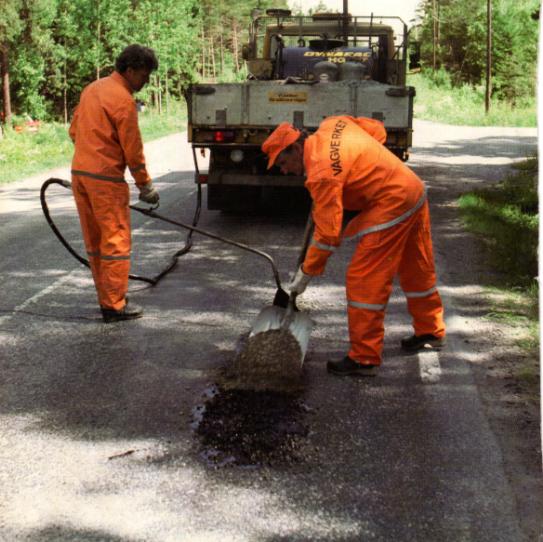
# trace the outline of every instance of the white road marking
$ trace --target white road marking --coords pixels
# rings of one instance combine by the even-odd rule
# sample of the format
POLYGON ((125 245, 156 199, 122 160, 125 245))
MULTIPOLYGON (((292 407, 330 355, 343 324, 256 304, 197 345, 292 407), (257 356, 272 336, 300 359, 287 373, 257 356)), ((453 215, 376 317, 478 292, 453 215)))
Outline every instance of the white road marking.
MULTIPOLYGON (((55 290, 60 286, 69 280, 74 272, 73 271, 61 277, 47 287, 43 289, 13 309, 13 313, 24 310, 31 304, 41 298, 55 290)), ((11 318, 12 318, 13 314, 7 314, 7 315, 0 317, 0 325, 11 318)))
POLYGON ((421 380, 426 383, 433 383, 439 381, 442 373, 437 351, 432 350, 424 351, 425 350, 418 352, 419 369, 421 380))

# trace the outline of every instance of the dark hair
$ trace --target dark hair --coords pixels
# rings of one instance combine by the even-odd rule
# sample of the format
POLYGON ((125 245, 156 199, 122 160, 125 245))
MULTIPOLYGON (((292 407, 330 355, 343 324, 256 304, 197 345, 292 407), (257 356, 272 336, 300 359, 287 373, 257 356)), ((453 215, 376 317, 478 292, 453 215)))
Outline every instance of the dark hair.
POLYGON ((129 67, 135 70, 145 68, 152 72, 158 68, 158 61, 154 52, 152 49, 138 44, 132 44, 125 48, 116 59, 115 66, 116 71, 123 74, 129 67))

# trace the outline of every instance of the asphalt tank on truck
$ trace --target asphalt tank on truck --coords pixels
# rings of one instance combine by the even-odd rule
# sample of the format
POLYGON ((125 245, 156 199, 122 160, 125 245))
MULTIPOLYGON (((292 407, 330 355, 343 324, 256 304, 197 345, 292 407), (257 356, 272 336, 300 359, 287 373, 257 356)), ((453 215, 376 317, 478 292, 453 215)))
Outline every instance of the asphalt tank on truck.
POLYGON ((315 131, 324 118, 336 115, 348 115, 378 119, 383 122, 387 131, 386 146, 403 160, 407 160, 412 141, 412 127, 414 88, 406 85, 408 27, 399 17, 363 16, 324 13, 311 16, 292 16, 290 10, 268 10, 265 16, 254 14, 250 25, 249 42, 242 48, 249 75, 246 81, 231 83, 204 83, 191 85, 187 92, 188 118, 188 138, 194 150, 197 183, 207 184, 207 207, 211 210, 238 210, 256 205, 264 189, 275 187, 298 189, 303 186, 303 177, 281 175, 277 168, 266 169, 267 160, 260 146, 279 123, 286 121, 309 132, 315 131), (209 166, 207 172, 199 170, 196 149, 209 151, 209 166))

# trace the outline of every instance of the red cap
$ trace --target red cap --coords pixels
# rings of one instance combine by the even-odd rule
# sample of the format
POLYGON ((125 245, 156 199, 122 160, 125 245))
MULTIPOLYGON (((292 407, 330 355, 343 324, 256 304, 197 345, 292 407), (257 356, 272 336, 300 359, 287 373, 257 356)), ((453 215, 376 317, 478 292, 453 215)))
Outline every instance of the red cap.
POLYGON ((267 169, 270 169, 273 165, 278 155, 286 148, 297 140, 301 134, 299 130, 295 128, 288 122, 283 122, 276 128, 264 142, 261 147, 263 152, 267 154, 269 158, 267 169))

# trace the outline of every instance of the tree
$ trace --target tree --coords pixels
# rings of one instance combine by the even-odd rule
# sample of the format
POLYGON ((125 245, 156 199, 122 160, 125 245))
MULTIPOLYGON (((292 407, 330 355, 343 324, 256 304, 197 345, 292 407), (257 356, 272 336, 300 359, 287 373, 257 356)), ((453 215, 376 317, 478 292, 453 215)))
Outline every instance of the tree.
POLYGON ((21 5, 21 0, 4 0, 2 12, 0 10, 0 71, 2 90, 2 122, 10 126, 12 117, 11 100, 10 73, 10 52, 16 37, 20 31, 21 24, 18 15, 21 5))
POLYGON ((11 104, 17 111, 39 117, 44 115, 46 108, 46 102, 40 91, 45 78, 45 60, 50 52, 53 44, 49 29, 56 12, 56 3, 49 0, 8 0, 7 5, 8 9, 0 14, 0 31, 2 47, 3 97, 4 114, 7 122, 11 116, 11 111, 5 111, 11 104))
POLYGON ((197 38, 200 22, 198 6, 196 0, 186 0, 182 2, 178 0, 139 0, 134 16, 132 28, 132 33, 136 40, 154 49, 159 60, 159 68, 146 92, 153 96, 153 100, 158 109, 162 111, 162 101, 164 96, 167 104, 172 93, 179 94, 195 77, 198 55, 198 48, 199 42, 197 38))
MULTIPOLYGON (((439 0, 439 41, 435 43, 434 13, 436 9, 436 0, 424 0, 419 7, 422 18, 421 47, 421 58, 423 66, 432 66, 434 50, 436 58, 435 62, 436 68, 442 67, 449 73, 452 84, 457 85, 465 84, 480 85, 485 78, 486 58, 487 3, 479 0, 439 0)), ((522 96, 533 95, 535 88, 535 67, 537 63, 537 23, 531 16, 538 6, 536 0, 525 0, 521 3, 514 0, 492 0, 492 68, 493 92, 496 97, 510 101, 513 105, 522 96)))
POLYGON ((494 91, 497 97, 509 101, 513 106, 522 97, 535 95, 537 56, 538 30, 538 23, 531 16, 538 5, 530 2, 518 3, 511 1, 501 1, 494 11, 493 25, 495 29, 493 33, 493 56, 494 60, 493 81, 494 91))
MULTIPOLYGON (((200 14, 202 21, 202 44, 204 61, 200 70, 200 76, 204 78, 212 72, 213 66, 221 65, 227 68, 233 65, 235 72, 234 77, 239 74, 242 65, 240 56, 241 44, 248 40, 248 30, 251 19, 251 12, 254 5, 242 0, 202 0, 200 7, 200 14)), ((261 0, 257 3, 262 12, 271 7, 280 8, 287 8, 286 0, 261 0)), ((225 74, 215 72, 214 79, 220 75, 224 78, 225 74)))

